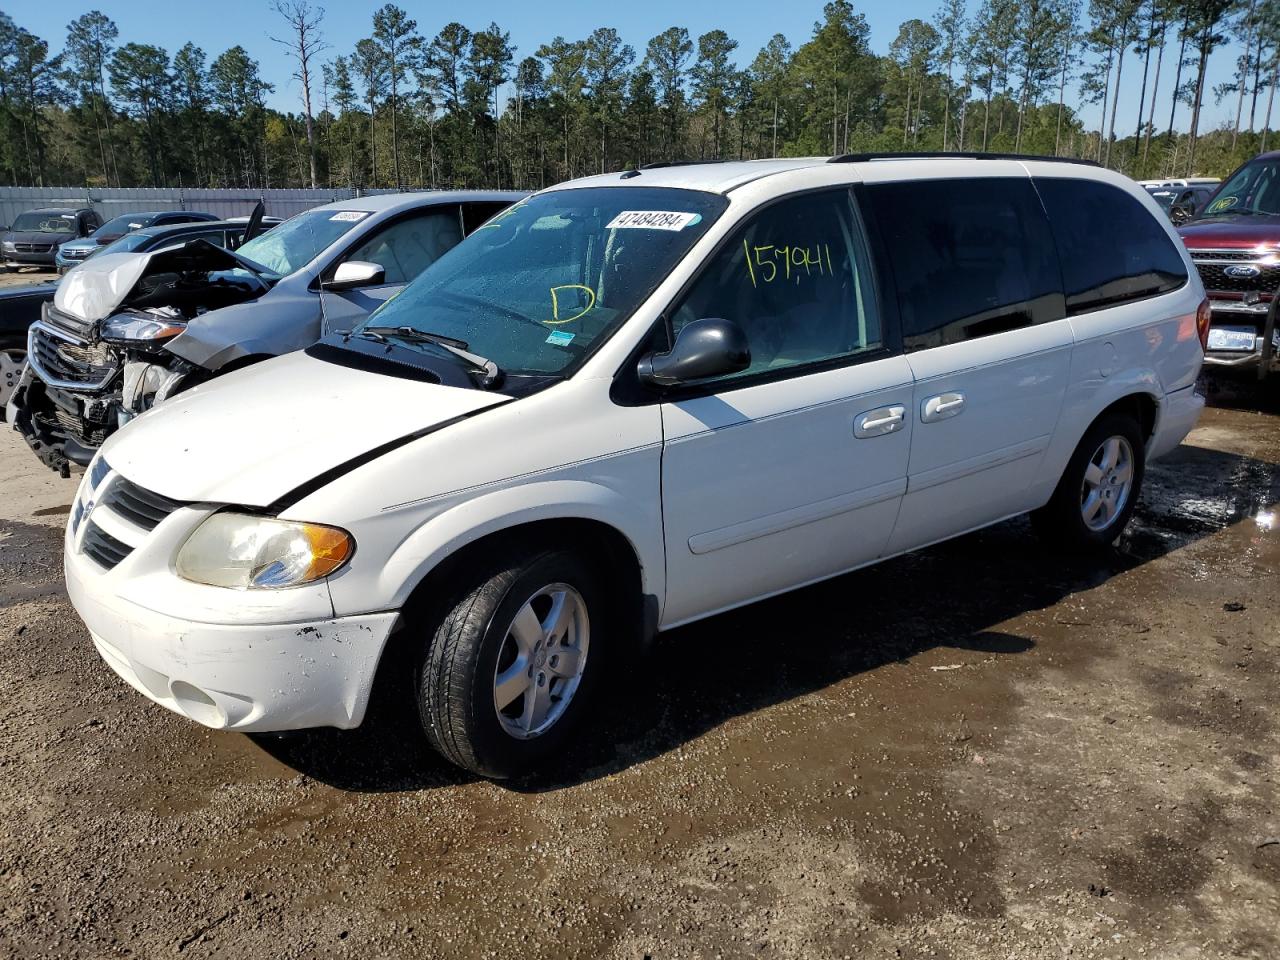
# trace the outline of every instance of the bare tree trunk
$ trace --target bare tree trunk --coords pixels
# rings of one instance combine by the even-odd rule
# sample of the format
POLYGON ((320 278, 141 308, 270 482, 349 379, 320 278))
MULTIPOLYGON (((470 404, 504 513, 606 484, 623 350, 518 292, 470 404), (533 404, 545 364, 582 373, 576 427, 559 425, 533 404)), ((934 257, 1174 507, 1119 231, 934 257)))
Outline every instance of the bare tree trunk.
POLYGON ((1212 24, 1201 34, 1199 47, 1200 53, 1197 76, 1195 98, 1192 116, 1188 150, 1187 175, 1194 175, 1195 153, 1199 122, 1204 90, 1204 84, 1209 52, 1209 41, 1205 33, 1212 31, 1212 24))
POLYGON ((1119 55, 1117 62, 1116 78, 1112 103, 1111 116, 1108 129, 1106 149, 1104 164, 1109 165, 1110 154, 1113 141, 1122 75, 1124 59, 1128 43, 1128 19, 1121 25, 1119 55))
POLYGON ((1149 149, 1154 127, 1154 115, 1159 87, 1159 81, 1167 34, 1167 23, 1162 21, 1161 40, 1158 51, 1156 68, 1153 80, 1152 91, 1144 140, 1142 162, 1144 169, 1149 159, 1149 149))
POLYGON ((1055 155, 1060 155, 1061 134, 1065 105, 1065 88, 1070 62, 1070 51, 1072 40, 1069 31, 1064 43, 1062 67, 1060 85, 1057 121, 1055 135, 1055 146, 1054 151, 1055 155))
POLYGON ((1099 138, 1097 148, 1097 162, 1103 163, 1103 142, 1105 138, 1106 114, 1111 92, 1111 68, 1114 57, 1115 41, 1113 32, 1108 48, 1102 105, 1102 109, 1099 127, 1099 138))
POLYGON ((1139 100, 1137 126, 1135 130, 1135 135, 1132 159, 1136 163, 1139 151, 1139 143, 1142 137, 1142 117, 1146 100, 1146 91, 1149 75, 1151 46, 1154 33, 1154 6, 1152 16, 1148 24, 1148 31, 1144 46, 1145 50, 1144 57, 1144 69, 1139 100))
POLYGON ((1280 80, 1280 53, 1273 60, 1272 74, 1262 135, 1260 152, 1266 152, 1276 87, 1280 80))
POLYGON ((1244 57, 1239 73, 1239 86, 1237 107, 1233 129, 1231 148, 1233 154, 1236 149, 1240 128, 1245 92, 1249 70, 1250 54, 1253 39, 1255 0, 1251 0, 1246 17, 1246 35, 1244 45, 1244 57))
POLYGON ((1180 88, 1180 80, 1185 58, 1186 37, 1185 32, 1187 25, 1186 21, 1180 29, 1180 48, 1175 76, 1169 123, 1167 133, 1167 138, 1172 140, 1174 123, 1180 88))
POLYGON ((773 106, 773 120, 772 143, 772 157, 777 158, 778 129, 778 114, 779 106, 777 97, 775 94, 773 106))

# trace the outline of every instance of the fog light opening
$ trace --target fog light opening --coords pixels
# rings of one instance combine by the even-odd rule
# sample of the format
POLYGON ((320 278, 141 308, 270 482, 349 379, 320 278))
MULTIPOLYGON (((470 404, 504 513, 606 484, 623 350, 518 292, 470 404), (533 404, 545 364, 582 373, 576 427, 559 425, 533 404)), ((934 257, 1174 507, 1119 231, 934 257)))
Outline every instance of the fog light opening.
POLYGON ((207 726, 220 728, 226 726, 226 720, 222 710, 208 694, 191 684, 181 681, 175 681, 171 684, 170 691, 176 705, 181 712, 191 719, 207 726))

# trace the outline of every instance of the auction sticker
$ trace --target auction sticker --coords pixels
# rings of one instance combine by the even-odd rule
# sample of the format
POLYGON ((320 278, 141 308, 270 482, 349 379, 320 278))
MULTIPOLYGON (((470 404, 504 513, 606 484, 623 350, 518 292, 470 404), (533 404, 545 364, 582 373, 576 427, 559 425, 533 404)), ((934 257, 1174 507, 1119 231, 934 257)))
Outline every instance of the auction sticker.
POLYGON ((369 212, 363 211, 340 211, 329 217, 330 221, 349 222, 355 222, 360 220, 367 216, 369 212))
POLYGON ((644 229, 678 231, 702 221, 701 215, 694 213, 662 211, 622 211, 608 224, 605 229, 644 229))

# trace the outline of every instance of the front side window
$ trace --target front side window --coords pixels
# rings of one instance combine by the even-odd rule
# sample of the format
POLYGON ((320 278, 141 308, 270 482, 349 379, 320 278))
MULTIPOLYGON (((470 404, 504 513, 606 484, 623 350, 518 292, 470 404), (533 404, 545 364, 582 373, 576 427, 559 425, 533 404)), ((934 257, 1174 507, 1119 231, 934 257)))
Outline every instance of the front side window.
POLYGON ((343 258, 348 261, 362 261, 376 263, 385 269, 385 283, 408 283, 462 240, 457 207, 448 207, 417 214, 394 223, 376 233, 343 258))
POLYGON ((1136 199, 1119 188, 1097 181, 1047 178, 1034 181, 1049 215, 1060 258, 1069 316, 1152 297, 1178 288, 1187 282, 1187 272, 1181 256, 1161 223, 1136 199))
POLYGON ((322 209, 304 211, 242 245, 237 252, 279 277, 287 276, 307 265, 323 251, 370 215, 367 211, 322 209))
POLYGON ((695 319, 718 318, 734 321, 746 333, 752 357, 748 369, 723 378, 730 380, 774 370, 847 357, 879 348, 883 342, 864 233, 849 189, 803 194, 771 204, 741 225, 709 263, 690 290, 669 313, 673 335, 695 319))
MULTIPOLYGON (((503 211, 426 269, 402 293, 376 310, 362 327, 394 328, 404 326, 467 344, 466 349, 496 362, 507 374, 558 375, 567 373, 632 314, 722 213, 727 204, 723 197, 699 191, 640 187, 596 187, 545 192, 503 211)), ((405 342, 429 352, 439 348, 406 337, 405 342)))
POLYGON ((1064 314, 1060 274, 1045 214, 1029 181, 1020 177, 897 182, 868 187, 867 191, 884 243, 884 250, 896 281, 905 350, 916 350, 956 343, 1063 318, 1064 314))

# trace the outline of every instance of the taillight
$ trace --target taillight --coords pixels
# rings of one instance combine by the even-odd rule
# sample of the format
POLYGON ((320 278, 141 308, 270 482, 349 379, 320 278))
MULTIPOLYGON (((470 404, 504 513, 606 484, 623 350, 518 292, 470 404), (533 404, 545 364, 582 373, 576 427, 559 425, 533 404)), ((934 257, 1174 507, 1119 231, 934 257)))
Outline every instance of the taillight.
POLYGON ((1207 351, 1207 347, 1211 317, 1211 313, 1210 300, 1206 297, 1201 303, 1197 309, 1196 320, 1197 330, 1202 347, 1202 350, 1207 351))

